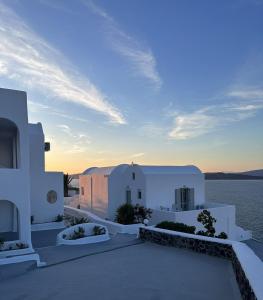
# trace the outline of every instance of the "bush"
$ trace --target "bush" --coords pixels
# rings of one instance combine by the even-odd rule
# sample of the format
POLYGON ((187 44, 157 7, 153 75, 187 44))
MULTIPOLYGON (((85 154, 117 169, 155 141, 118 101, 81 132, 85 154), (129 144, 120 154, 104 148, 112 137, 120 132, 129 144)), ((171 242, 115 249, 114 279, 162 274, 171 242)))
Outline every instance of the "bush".
POLYGON ((64 216, 59 214, 59 215, 56 216, 55 221, 56 222, 62 222, 64 220, 64 216))
POLYGON ((214 237, 222 239, 227 239, 228 237, 226 233, 224 232, 222 232, 218 235, 217 236, 215 235, 216 231, 214 227, 214 223, 216 223, 216 220, 211 214, 208 210, 203 210, 199 215, 198 214, 197 221, 203 224, 206 231, 201 230, 196 233, 198 235, 212 237, 214 237))
POLYGON ((134 223, 143 223, 145 219, 149 219, 151 218, 152 210, 150 209, 148 209, 138 204, 137 203, 134 207, 134 223))
POLYGON ((196 234, 200 235, 204 235, 210 237, 214 237, 216 231, 214 227, 214 223, 216 222, 216 219, 212 217, 210 212, 208 210, 204 210, 198 215, 197 220, 197 221, 203 224, 205 229, 206 229, 206 232, 202 231, 200 231, 196 234))
POLYGON ((127 225, 129 224, 133 224, 134 222, 135 217, 134 213, 134 209, 133 205, 127 203, 122 205, 117 209, 116 221, 121 224, 127 225))
POLYGON ((186 233, 193 234, 195 233, 196 227, 194 226, 189 226, 183 223, 178 223, 167 221, 163 221, 155 226, 156 228, 160 228, 175 231, 182 232, 186 233))
POLYGON ((84 228, 80 227, 78 227, 78 230, 74 230, 74 232, 69 238, 69 240, 74 240, 82 238, 86 237, 85 236, 85 232, 84 228))
POLYGON ((28 245, 24 243, 16 243, 17 250, 18 249, 23 249, 28 248, 28 245))
POLYGON ((151 218, 152 210, 144 207, 138 204, 134 206, 131 204, 126 203, 126 204, 121 205, 117 210, 115 221, 121 224, 127 225, 130 224, 134 224, 143 223, 144 219, 149 219, 151 218))
POLYGON ((0 238, 0 250, 4 245, 4 239, 2 238, 0 238))
POLYGON ((229 238, 228 237, 226 233, 225 232, 221 232, 217 237, 216 235, 216 238, 225 239, 229 238))
POLYGON ((93 234, 96 236, 97 235, 101 235, 106 233, 106 231, 104 227, 98 226, 94 226, 93 230, 93 234))
POLYGON ((79 218, 75 217, 71 217, 73 218, 70 218, 70 226, 72 226, 81 224, 85 223, 89 223, 89 220, 88 219, 83 217, 79 218))

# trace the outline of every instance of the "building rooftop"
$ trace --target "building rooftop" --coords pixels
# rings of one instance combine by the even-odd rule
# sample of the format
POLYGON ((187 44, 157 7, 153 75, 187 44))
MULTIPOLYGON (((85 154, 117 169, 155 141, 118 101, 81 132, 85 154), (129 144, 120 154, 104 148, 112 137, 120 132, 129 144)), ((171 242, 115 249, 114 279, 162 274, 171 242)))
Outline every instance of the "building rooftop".
MULTIPOLYGON (((200 174, 202 173, 198 167, 192 165, 180 166, 153 166, 139 165, 135 165, 137 166, 141 169, 144 174, 200 174)), ((121 172, 127 169, 130 166, 127 164, 121 164, 121 165, 106 167, 92 167, 87 169, 82 173, 83 175, 98 174, 110 175, 114 170, 119 169, 120 171, 121 172)))

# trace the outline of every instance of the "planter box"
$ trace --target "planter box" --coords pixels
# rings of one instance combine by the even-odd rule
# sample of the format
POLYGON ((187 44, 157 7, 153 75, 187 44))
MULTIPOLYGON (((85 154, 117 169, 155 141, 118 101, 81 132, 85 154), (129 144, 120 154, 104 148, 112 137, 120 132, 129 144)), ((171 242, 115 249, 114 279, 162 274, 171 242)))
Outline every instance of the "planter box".
POLYGON ((81 224, 75 225, 64 230, 57 235, 57 245, 79 245, 95 243, 106 241, 110 239, 108 231, 106 227, 96 223, 85 223, 81 224), (64 235, 69 236, 75 233, 73 231, 77 231, 79 227, 84 228, 86 237, 74 240, 71 240, 63 238, 64 235), (100 235, 93 235, 93 229, 96 225, 105 229, 105 233, 100 235))

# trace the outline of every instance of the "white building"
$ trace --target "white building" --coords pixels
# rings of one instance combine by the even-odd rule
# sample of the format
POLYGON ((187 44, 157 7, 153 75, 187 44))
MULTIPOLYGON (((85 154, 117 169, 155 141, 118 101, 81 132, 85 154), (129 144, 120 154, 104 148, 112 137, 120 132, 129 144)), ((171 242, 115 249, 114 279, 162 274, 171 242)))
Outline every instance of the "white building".
POLYGON ((54 222, 57 215, 63 213, 63 173, 45 172, 45 149, 49 150, 49 144, 44 142, 44 136, 41 124, 29 124, 27 110, 27 97, 25 92, 5 89, 0 89, 0 237, 14 239, 31 246, 31 222, 36 223, 45 223, 54 222))
POLYGON ((208 209, 217 220, 215 226, 217 233, 225 231, 231 239, 243 239, 248 237, 248 233, 235 225, 235 207, 230 205, 210 204, 205 203, 205 180, 204 175, 196 166, 142 166, 135 164, 123 164, 115 167, 95 168, 97 167, 87 169, 79 178, 80 193, 79 200, 79 204, 82 209, 86 209, 102 218, 113 220, 115 219, 117 209, 120 205, 125 203, 140 204, 153 210, 153 214, 151 222, 154 224, 165 220, 183 223, 196 226, 198 231, 202 229, 202 224, 197 222, 197 216, 204 208, 208 209))
POLYGON ((170 166, 142 166, 135 164, 130 165, 123 164, 115 167, 97 168, 87 169, 80 177, 80 198, 81 206, 86 207, 98 215, 104 218, 114 219, 118 207, 125 202, 129 203, 138 204, 137 203, 149 208, 158 209, 165 207, 178 211, 194 209, 198 205, 204 204, 204 176, 200 170, 194 166, 186 166, 182 167, 170 166))

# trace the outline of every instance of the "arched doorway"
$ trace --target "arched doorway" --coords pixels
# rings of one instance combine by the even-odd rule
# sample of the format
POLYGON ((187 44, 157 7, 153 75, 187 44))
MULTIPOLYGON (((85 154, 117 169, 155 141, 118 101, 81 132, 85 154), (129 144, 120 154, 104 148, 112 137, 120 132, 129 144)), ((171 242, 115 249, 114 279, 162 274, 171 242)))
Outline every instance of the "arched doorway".
POLYGON ((11 169, 20 167, 19 166, 19 132, 17 127, 15 123, 9 120, 4 118, 0 118, 0 168, 6 168, 11 169))
POLYGON ((0 198, 0 238, 6 241, 18 240, 19 238, 19 214, 18 209, 15 204, 10 201, 6 200, 1 200, 0 198))

